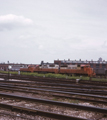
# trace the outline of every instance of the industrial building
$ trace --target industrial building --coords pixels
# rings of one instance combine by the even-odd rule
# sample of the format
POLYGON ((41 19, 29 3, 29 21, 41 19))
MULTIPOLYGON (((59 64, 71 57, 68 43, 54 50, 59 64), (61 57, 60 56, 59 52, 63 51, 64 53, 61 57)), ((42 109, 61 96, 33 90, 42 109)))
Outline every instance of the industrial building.
POLYGON ((103 60, 102 60, 101 56, 98 60, 99 61, 92 61, 94 60, 88 61, 89 60, 84 61, 80 59, 81 60, 69 60, 71 59, 65 60, 54 60, 54 64, 63 65, 70 65, 68 64, 72 65, 76 65, 75 64, 79 65, 82 64, 86 64, 91 66, 91 68, 93 68, 96 74, 101 75, 107 75, 107 61, 103 60))

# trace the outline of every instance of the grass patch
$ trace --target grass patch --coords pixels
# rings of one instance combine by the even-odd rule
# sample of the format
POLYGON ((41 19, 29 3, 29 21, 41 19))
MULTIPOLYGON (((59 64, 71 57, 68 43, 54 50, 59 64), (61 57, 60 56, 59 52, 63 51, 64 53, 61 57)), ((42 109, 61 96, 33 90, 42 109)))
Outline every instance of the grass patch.
POLYGON ((71 100, 68 102, 78 104, 80 102, 77 100, 71 100))
POLYGON ((54 98, 51 100, 55 101, 58 101, 58 98, 54 98))
MULTIPOLYGON (((32 72, 34 73, 28 72, 20 72, 20 75, 27 75, 41 77, 54 78, 70 79, 79 79, 86 80, 90 80, 90 77, 86 76, 75 76, 74 74, 71 76, 64 74, 59 74, 49 73, 45 73, 47 74, 32 72)), ((107 82, 107 78, 92 78, 92 81, 100 81, 107 82)), ((9 74, 18 74, 18 72, 9 71, 9 74)), ((0 71, 0 73, 8 74, 8 71, 0 71)))

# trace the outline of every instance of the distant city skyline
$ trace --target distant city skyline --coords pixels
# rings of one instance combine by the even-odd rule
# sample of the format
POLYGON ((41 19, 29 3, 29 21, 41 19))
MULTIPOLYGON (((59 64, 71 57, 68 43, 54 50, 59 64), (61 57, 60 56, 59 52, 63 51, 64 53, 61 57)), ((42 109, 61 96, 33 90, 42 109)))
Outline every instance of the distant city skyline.
MULTIPOLYGON (((102 59, 104 58, 99 57, 98 60, 92 60, 94 59, 89 60, 85 60, 79 59, 80 60, 74 59, 75 60, 71 59, 63 59, 65 60, 60 59, 56 59, 51 62, 52 63, 55 63, 53 62, 58 60, 61 61, 85 61, 83 62, 88 61, 97 61, 102 62, 107 61, 107 60, 102 59)), ((14 63, 16 64, 37 64, 35 63, 14 63)), ((0 62, 0 63, 4 63, 9 64, 9 63, 13 63, 15 62, 6 61, 8 62, 0 62)), ((41 62, 42 62, 47 63, 47 62, 50 63, 49 61, 40 61, 40 62, 39 64, 38 62, 39 65, 41 62)))

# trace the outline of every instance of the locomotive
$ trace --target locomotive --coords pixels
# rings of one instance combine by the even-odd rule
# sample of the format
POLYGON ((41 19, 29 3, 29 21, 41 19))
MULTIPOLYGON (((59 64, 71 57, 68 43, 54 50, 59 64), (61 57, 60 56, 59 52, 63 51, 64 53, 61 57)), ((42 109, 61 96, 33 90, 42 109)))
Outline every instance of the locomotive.
POLYGON ((26 68, 20 68, 20 71, 23 72, 30 72, 45 73, 49 73, 62 74, 73 75, 71 74, 80 75, 88 75, 90 77, 94 77, 96 75, 93 69, 93 68, 90 67, 90 65, 83 65, 85 64, 77 65, 67 65, 63 66, 65 65, 61 66, 56 64, 44 64, 40 65, 35 65, 37 66, 31 65, 26 68))

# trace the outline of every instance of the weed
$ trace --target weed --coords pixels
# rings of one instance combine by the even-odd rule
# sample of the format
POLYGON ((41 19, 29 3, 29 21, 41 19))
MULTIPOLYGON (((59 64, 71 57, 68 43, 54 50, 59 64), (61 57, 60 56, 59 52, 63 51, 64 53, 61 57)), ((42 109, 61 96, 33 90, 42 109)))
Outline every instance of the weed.
MULTIPOLYGON (((87 76, 75 76, 74 74, 71 76, 64 74, 58 74, 50 73, 42 74, 44 73, 39 73, 33 72, 35 73, 25 72, 20 72, 20 75, 27 75, 31 76, 44 77, 44 76, 50 78, 56 78, 69 79, 77 79, 88 80, 91 78, 87 76)), ((98 78, 92 78, 92 81, 102 81, 107 82, 107 78, 102 78, 104 79, 98 78)), ((9 71, 10 74, 18 74, 18 72, 9 71)), ((0 73, 3 73, 8 74, 8 71, 0 71, 0 73)))
POLYGON ((57 98, 53 98, 53 101, 58 101, 58 99, 57 98))

